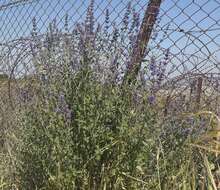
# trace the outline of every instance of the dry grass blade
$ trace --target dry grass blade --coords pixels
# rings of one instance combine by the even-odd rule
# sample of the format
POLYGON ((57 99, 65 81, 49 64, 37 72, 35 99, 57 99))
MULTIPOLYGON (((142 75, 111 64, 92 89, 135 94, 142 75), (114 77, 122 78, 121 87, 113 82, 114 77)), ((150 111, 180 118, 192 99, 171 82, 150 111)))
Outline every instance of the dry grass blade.
POLYGON ((210 164, 206 155, 204 154, 202 155, 204 160, 204 165, 205 165, 208 178, 209 179, 212 186, 213 190, 218 190, 215 183, 215 180, 210 167, 210 164))

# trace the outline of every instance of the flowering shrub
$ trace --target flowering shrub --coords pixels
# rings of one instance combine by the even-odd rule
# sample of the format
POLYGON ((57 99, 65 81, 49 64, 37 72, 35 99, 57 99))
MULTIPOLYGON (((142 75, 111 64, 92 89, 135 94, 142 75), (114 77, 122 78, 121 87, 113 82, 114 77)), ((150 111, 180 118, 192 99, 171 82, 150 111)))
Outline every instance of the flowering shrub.
POLYGON ((129 189, 141 187, 142 183, 133 183, 131 179, 127 178, 124 174, 140 178, 144 177, 137 168, 143 167, 143 172, 149 157, 153 156, 149 149, 155 142, 149 142, 148 148, 144 146, 144 140, 153 137, 152 133, 155 115, 149 108, 146 96, 140 97, 138 102, 134 100, 134 97, 132 89, 123 92, 116 86, 102 84, 94 79, 94 72, 84 69, 73 77, 60 82, 55 81, 49 95, 44 91, 42 97, 47 96, 47 99, 40 99, 30 110, 26 110, 23 117, 22 128, 22 132, 20 137, 21 143, 17 151, 19 159, 18 176, 18 185, 21 189, 25 188, 34 189, 39 188, 58 189, 62 188, 69 189, 74 188, 91 189, 100 189, 106 187, 113 189, 127 188, 129 189), (57 92, 59 91, 65 92, 65 94, 57 92))
MULTIPOLYGON (((195 117, 162 117, 161 110, 156 109, 161 98, 156 95, 166 78, 168 64, 170 55, 169 50, 165 50, 161 59, 154 55, 150 56, 146 53, 149 59, 141 69, 137 83, 130 85, 121 83, 140 24, 140 15, 132 8, 132 4, 128 3, 121 27, 110 27, 109 11, 107 9, 104 28, 95 23, 93 14, 94 4, 92 0, 88 10, 85 22, 76 24, 73 31, 69 31, 68 20, 68 14, 65 19, 64 31, 59 31, 55 20, 49 25, 47 34, 42 38, 38 37, 36 19, 33 19, 33 38, 31 44, 32 62, 34 66, 33 85, 35 90, 33 95, 32 89, 25 87, 21 88, 18 98, 22 106, 13 112, 18 113, 16 130, 10 133, 12 142, 3 143, 5 153, 0 154, 0 178, 4 183, 0 184, 0 188, 7 189, 105 189, 113 190, 130 189, 200 189, 201 185, 205 187, 214 187, 208 161, 211 160, 215 168, 219 167, 218 162, 213 156, 197 148, 202 145, 199 141, 206 135, 209 125, 216 126, 216 122, 209 118, 195 117)), ((173 105, 176 111, 180 110, 181 100, 173 105)), ((151 37, 155 40, 157 33, 151 37)), ((12 124, 11 119, 6 125, 12 124)))

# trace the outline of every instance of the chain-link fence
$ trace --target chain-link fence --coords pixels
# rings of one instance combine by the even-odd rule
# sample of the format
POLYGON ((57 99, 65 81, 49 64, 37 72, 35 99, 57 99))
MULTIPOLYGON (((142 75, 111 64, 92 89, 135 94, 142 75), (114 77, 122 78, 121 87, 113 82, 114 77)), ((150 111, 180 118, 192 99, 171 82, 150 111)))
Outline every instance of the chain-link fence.
MULTIPOLYGON (((71 56, 70 60, 76 69, 77 62, 81 52, 82 39, 86 38, 88 32, 97 39, 93 47, 99 54, 103 54, 103 59, 96 68, 103 71, 103 80, 108 74, 109 70, 114 73, 115 70, 119 71, 114 75, 116 80, 119 82, 127 68, 127 64, 130 59, 136 38, 140 32, 141 27, 149 2, 144 0, 37 0, 0 0, 0 55, 1 59, 0 70, 3 80, 7 81, 7 84, 1 85, 2 90, 11 100, 14 89, 20 88, 21 84, 27 83, 36 72, 36 65, 33 64, 41 51, 46 49, 55 51, 58 56, 67 44, 69 48, 71 56), (78 48, 75 44, 79 44, 78 48)), ((139 75, 140 80, 148 87, 152 94, 157 93, 164 98, 166 106, 165 113, 169 110, 173 111, 189 109, 192 101, 197 103, 193 109, 204 106, 214 110, 218 112, 219 103, 218 99, 220 87, 220 68, 219 64, 220 46, 220 0, 163 0, 159 8, 159 14, 154 23, 153 31, 150 36, 149 43, 147 43, 139 75)))

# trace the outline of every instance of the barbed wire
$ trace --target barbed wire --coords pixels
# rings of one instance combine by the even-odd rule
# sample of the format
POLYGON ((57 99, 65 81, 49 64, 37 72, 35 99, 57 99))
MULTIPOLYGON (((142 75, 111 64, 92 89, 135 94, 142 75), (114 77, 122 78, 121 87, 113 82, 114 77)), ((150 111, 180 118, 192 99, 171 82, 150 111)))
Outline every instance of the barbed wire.
POLYGON ((3 11, 1 10, 12 8, 17 6, 21 6, 28 3, 32 3, 38 1, 36 0, 17 0, 15 1, 8 1, 7 3, 1 4, 0 5, 0 11, 3 11))

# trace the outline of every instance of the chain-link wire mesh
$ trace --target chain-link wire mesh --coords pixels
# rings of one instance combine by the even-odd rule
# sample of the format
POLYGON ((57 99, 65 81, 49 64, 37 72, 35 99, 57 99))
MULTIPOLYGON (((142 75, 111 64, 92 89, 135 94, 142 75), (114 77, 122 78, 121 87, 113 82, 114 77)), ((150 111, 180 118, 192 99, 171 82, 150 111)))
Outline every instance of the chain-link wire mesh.
MULTIPOLYGON (((1 59, 0 70, 3 82, 1 83, 2 95, 12 101, 15 93, 17 98, 17 89, 24 85, 31 84, 30 79, 37 71, 46 69, 37 68, 35 64, 36 61, 45 49, 52 49, 58 56, 67 44, 72 55, 70 60, 77 68, 77 61, 83 48, 74 44, 80 44, 80 40, 85 37, 86 32, 96 36, 97 41, 93 47, 100 54, 105 55, 102 61, 96 65, 98 69, 103 71, 103 80, 108 74, 109 70, 114 73, 115 70, 119 70, 114 79, 120 80, 125 72, 127 63, 131 54, 134 42, 139 32, 142 21, 149 2, 145 0, 59 0, 0 0, 0 42, 1 48, 0 55, 1 59)), ((196 102, 196 106, 189 109, 196 109, 204 106, 217 112, 219 108, 219 92, 220 68, 219 64, 220 46, 220 2, 217 0, 164 0, 161 5, 159 14, 150 37, 150 42, 147 44, 146 51, 139 74, 139 78, 149 89, 152 94, 158 94, 164 98, 166 106, 165 112, 187 110, 191 106, 191 102, 196 102)), ((48 59, 44 55, 43 59, 48 59)))

